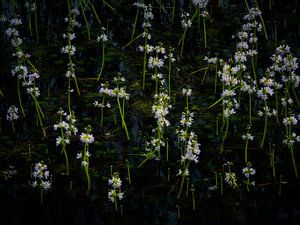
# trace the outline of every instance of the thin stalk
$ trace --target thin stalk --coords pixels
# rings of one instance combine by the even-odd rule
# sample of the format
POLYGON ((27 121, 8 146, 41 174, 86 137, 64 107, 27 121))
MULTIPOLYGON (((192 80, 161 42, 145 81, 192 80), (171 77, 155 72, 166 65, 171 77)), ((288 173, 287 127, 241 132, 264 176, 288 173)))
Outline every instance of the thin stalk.
POLYGON ((63 153, 64 153, 66 164, 66 175, 69 175, 69 162, 67 152, 64 144, 64 149, 63 153))
MULTIPOLYGON (((265 117, 264 128, 262 140, 260 146, 260 148, 263 148, 266 135, 268 122, 268 116, 266 112, 265 113, 265 117)), ((265 109, 267 106, 267 104, 265 100, 265 109)))
POLYGON ((86 25, 86 27, 88 35, 88 39, 90 40, 90 30, 88 21, 86 16, 85 11, 82 4, 82 1, 80 1, 80 4, 79 2, 82 12, 86 25))
POLYGON ((103 40, 102 47, 102 56, 101 69, 98 76, 97 81, 99 81, 101 76, 103 72, 105 61, 105 45, 103 40))
POLYGON ((222 141, 220 151, 219 153, 222 153, 224 150, 224 144, 228 134, 229 124, 229 118, 227 118, 226 121, 226 126, 224 135, 222 141))
MULTIPOLYGON (((266 40, 268 40, 268 36, 265 25, 262 15, 260 14, 259 16, 263 27, 264 33, 266 40)), ((257 0, 254 0, 255 2, 256 7, 259 8, 258 5, 257 0)))
POLYGON ((201 83, 201 85, 203 85, 208 71, 209 67, 209 64, 205 69, 205 70, 201 83))
POLYGON ((217 92, 217 80, 218 70, 218 66, 216 62, 215 69, 215 73, 214 82, 215 80, 214 85, 214 89, 216 95, 217 92))
POLYGON ((127 128, 125 121, 124 116, 122 112, 122 109, 119 99, 118 95, 117 97, 117 102, 119 110, 119 111, 121 118, 122 122, 122 126, 124 126, 124 128, 127 138, 127 140, 130 140, 129 134, 127 128))
POLYGON ((28 16, 28 26, 30 34, 31 37, 32 35, 32 23, 31 25, 32 21, 31 16, 31 11, 29 11, 28 16))
POLYGON ((46 137, 46 132, 44 128, 40 112, 38 107, 38 103, 36 99, 37 98, 34 98, 36 110, 38 115, 38 120, 41 127, 43 133, 43 137, 46 137))
POLYGON ((169 65, 168 70, 169 68, 168 73, 168 87, 169 97, 171 97, 171 76, 172 62, 172 57, 169 57, 169 65))
POLYGON ((108 6, 113 12, 114 10, 114 9, 107 1, 103 0, 102 0, 104 4, 108 6))
POLYGON ((20 79, 18 79, 17 82, 17 90, 19 103, 23 117, 25 117, 25 112, 23 107, 22 100, 20 92, 20 79))
POLYGON ((97 20, 100 25, 102 26, 102 24, 97 13, 93 4, 89 1, 88 2, 92 8, 92 9, 97 20))
POLYGON ((137 8, 135 19, 133 28, 131 36, 131 42, 133 39, 135 34, 136 26, 138 18, 139 12, 139 8, 137 8))
POLYGON ((122 49, 128 46, 133 43, 133 42, 139 38, 144 34, 142 33, 140 34, 133 39, 125 45, 121 47, 123 48, 122 49))
POLYGON ((85 143, 84 150, 84 161, 86 162, 85 166, 85 170, 87 181, 88 186, 87 187, 87 195, 91 194, 90 193, 91 184, 90 180, 89 171, 89 160, 87 154, 88 149, 88 145, 86 144, 85 143))
POLYGON ((176 4, 176 0, 173 0, 172 11, 172 19, 171 20, 173 24, 174 21, 175 12, 176 4))
POLYGON ((249 126, 252 126, 252 95, 253 94, 249 93, 249 126))
MULTIPOLYGON (((145 87, 145 77, 146 71, 147 57, 147 53, 146 49, 145 49, 144 50, 144 54, 143 67, 143 71, 142 84, 142 88, 144 91, 145 87)), ((146 48, 147 42, 147 37, 145 36, 144 44, 144 48, 145 48, 146 48)))
POLYGON ((127 175, 128 175, 128 183, 131 184, 131 179, 130 166, 129 162, 126 158, 127 175))
POLYGON ((182 40, 178 42, 181 42, 181 48, 180 53, 180 57, 182 57, 183 50, 184 46, 185 37, 187 29, 186 27, 184 31, 184 32, 181 39, 179 40, 182 40))
POLYGON ((159 5, 160 7, 160 11, 162 9, 164 12, 165 13, 167 14, 167 12, 162 4, 160 0, 156 0, 156 1, 159 5))
POLYGON ((206 20, 204 16, 203 19, 203 26, 204 40, 204 47, 207 48, 207 43, 206 28, 206 20))

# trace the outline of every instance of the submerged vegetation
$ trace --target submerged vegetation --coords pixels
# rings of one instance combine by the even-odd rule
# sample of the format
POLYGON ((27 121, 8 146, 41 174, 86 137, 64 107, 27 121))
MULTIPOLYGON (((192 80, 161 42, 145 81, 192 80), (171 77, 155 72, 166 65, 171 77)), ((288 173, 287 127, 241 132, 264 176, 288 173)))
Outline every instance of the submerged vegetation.
POLYGON ((40 1, 2 0, 0 10, 1 47, 0 76, 0 173, 1 212, 10 224, 40 224, 41 219, 48 218, 45 224, 295 224, 300 221, 299 194, 295 193, 299 185, 300 154, 299 150, 300 138, 299 128, 300 116, 299 84, 300 80, 298 64, 300 52, 299 2, 294 0, 287 5, 280 1, 264 1, 154 0, 144 1, 90 0, 40 1))

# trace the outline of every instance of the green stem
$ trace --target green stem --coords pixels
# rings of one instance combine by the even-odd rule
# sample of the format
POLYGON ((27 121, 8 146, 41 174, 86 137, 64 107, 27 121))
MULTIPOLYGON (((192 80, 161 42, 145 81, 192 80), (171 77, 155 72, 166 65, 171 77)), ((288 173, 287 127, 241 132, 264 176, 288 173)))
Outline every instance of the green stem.
POLYGON ((169 57, 169 63, 168 78, 168 85, 169 97, 171 97, 171 76, 172 62, 172 57, 169 57))
MULTIPOLYGON (((185 179, 185 175, 182 175, 182 177, 179 191, 177 197, 178 200, 180 198, 184 183, 185 179)), ((184 171, 183 172, 184 174, 184 171)))
POLYGON ((132 41, 133 39, 135 34, 136 26, 138 18, 139 12, 139 8, 137 8, 135 19, 133 28, 131 38, 132 41))
POLYGON ((175 12, 176 4, 176 0, 173 0, 172 11, 172 19, 171 20, 173 24, 174 21, 175 12))
POLYGON ((204 39, 204 47, 207 48, 207 43, 206 28, 206 20, 204 16, 203 19, 203 25, 204 39))
POLYGON ((252 126, 252 95, 253 94, 249 93, 249 126, 252 126))
POLYGON ((224 150, 224 144, 228 134, 229 124, 229 118, 227 118, 226 121, 226 126, 224 135, 222 141, 220 151, 221 154, 224 150))
POLYGON ((88 21, 85 13, 85 9, 83 8, 82 1, 80 0, 79 2, 82 12, 86 25, 86 27, 88 35, 88 39, 90 40, 90 30, 88 21))
POLYGON ((209 67, 209 65, 208 65, 205 70, 201 83, 201 85, 203 85, 208 71, 209 67))
POLYGON ((64 154, 66 163, 66 175, 69 175, 69 162, 67 152, 65 147, 65 143, 64 146, 64 152, 63 150, 64 154))
POLYGON ((98 76, 97 81, 99 81, 103 71, 105 62, 105 48, 104 50, 105 46, 104 42, 103 41, 102 48, 102 56, 101 69, 98 76))
MULTIPOLYGON (((266 112, 265 113, 265 117, 264 128, 262 140, 260 146, 260 148, 263 148, 266 135, 267 129, 268 120, 268 116, 266 112)), ((265 109, 267 106, 267 104, 265 100, 265 109)))
POLYGON ((25 112, 23 107, 22 100, 20 92, 20 79, 18 79, 17 82, 17 89, 19 102, 21 110, 23 117, 25 117, 25 112))
POLYGON ((85 144, 84 149, 84 160, 86 163, 84 167, 85 167, 85 171, 87 180, 88 187, 87 188, 87 195, 91 194, 90 193, 91 184, 90 180, 89 171, 89 159, 87 155, 88 148, 89 148, 88 144, 85 144))
POLYGON ((124 116, 122 112, 122 108, 119 100, 119 96, 117 96, 117 102, 119 110, 120 115, 121 117, 122 123, 122 127, 124 128, 127 138, 127 140, 131 140, 130 139, 127 127, 125 121, 124 116))
POLYGON ((184 45, 185 37, 187 29, 186 27, 184 31, 184 32, 182 36, 182 37, 179 42, 181 42, 181 48, 180 53, 180 57, 182 57, 184 45))
POLYGON ((147 37, 145 37, 144 44, 144 53, 143 68, 143 75, 142 80, 143 78, 142 83, 142 87, 144 91, 145 88, 145 76, 146 72, 147 56, 147 52, 145 48, 146 48, 147 42, 147 37))

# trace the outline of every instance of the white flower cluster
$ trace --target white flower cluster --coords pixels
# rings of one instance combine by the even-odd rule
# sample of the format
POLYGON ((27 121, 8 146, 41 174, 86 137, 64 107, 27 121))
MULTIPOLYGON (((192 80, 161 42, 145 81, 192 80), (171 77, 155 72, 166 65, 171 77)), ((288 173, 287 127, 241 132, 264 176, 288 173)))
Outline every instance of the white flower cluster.
POLYGON ((5 32, 7 36, 7 37, 11 39, 11 45, 16 48, 18 48, 23 42, 22 38, 20 38, 18 28, 17 30, 17 26, 21 25, 22 24, 22 20, 18 18, 14 18, 8 21, 10 26, 9 27, 5 32))
POLYGON ((237 178, 235 173, 230 171, 229 172, 225 172, 225 176, 224 179, 227 184, 234 189, 238 186, 237 183, 237 178))
POLYGON ((59 117, 60 115, 60 122, 54 125, 53 127, 55 131, 59 129, 61 129, 61 136, 57 137, 56 140, 56 146, 62 145, 63 147, 64 148, 66 144, 70 144, 70 138, 72 135, 76 135, 78 131, 77 127, 75 126, 76 120, 74 112, 68 114, 61 109, 58 112, 59 117), (63 120, 63 118, 64 116, 66 121, 63 120))
POLYGON ((92 144, 95 140, 92 134, 86 133, 81 133, 80 137, 80 141, 83 143, 89 145, 87 144, 92 144))
POLYGON ((47 169, 47 165, 43 163, 43 161, 36 163, 34 169, 33 174, 32 174, 35 180, 31 183, 32 187, 36 188, 36 187, 46 191, 50 189, 51 187, 51 182, 47 179, 49 179, 49 172, 47 169))
POLYGON ((209 1, 210 0, 192 0, 192 2, 194 5, 195 6, 203 9, 204 8, 206 7, 209 1))
POLYGON ((152 69, 155 68, 162 68, 160 67, 164 66, 164 62, 163 58, 155 57, 150 56, 148 60, 148 67, 152 69))
POLYGON ((107 42, 108 40, 108 36, 104 33, 105 29, 103 26, 102 29, 101 29, 103 33, 99 36, 97 36, 97 42, 103 41, 101 42, 107 42))
POLYGON ((165 145, 165 141, 159 138, 153 137, 151 137, 150 139, 150 143, 149 141, 146 142, 146 146, 145 148, 147 152, 146 154, 147 158, 152 159, 152 158, 156 158, 156 160, 159 160, 160 158, 154 154, 157 152, 160 152, 161 147, 164 147, 165 145))
POLYGON ((118 200, 116 199, 121 200, 124 198, 124 194, 121 190, 122 181, 121 180, 118 174, 119 173, 114 173, 112 177, 108 181, 108 185, 113 189, 109 189, 108 194, 108 199, 113 203, 117 201, 118 200))
POLYGON ((249 133, 245 134, 243 134, 242 137, 243 140, 249 140, 253 141, 254 140, 254 136, 249 133))
POLYGON ((242 171, 243 175, 247 178, 250 178, 250 176, 254 176, 256 174, 256 170, 249 165, 248 165, 242 169, 242 171))
POLYGON ((184 12, 183 14, 182 12, 181 19, 182 17, 181 24, 182 28, 186 29, 191 27, 192 26, 192 22, 190 18, 190 14, 186 12, 184 12))
POLYGON ((17 18, 13 18, 15 19, 10 20, 10 27, 6 30, 6 34, 8 38, 11 38, 11 43, 13 47, 15 47, 16 52, 12 55, 18 57, 18 59, 19 65, 15 66, 15 68, 11 70, 11 72, 12 76, 16 76, 18 79, 22 80, 22 85, 26 87, 26 92, 34 97, 38 97, 40 94, 39 88, 35 86, 36 82, 36 81, 40 76, 36 70, 35 68, 30 69, 29 70, 25 64, 21 64, 21 62, 26 62, 26 61, 30 56, 29 54, 25 54, 20 48, 21 44, 22 44, 22 40, 19 36, 19 31, 17 30, 17 26, 23 23, 22 22, 21 20, 17 18))
POLYGON ((193 162, 198 163, 198 157, 201 151, 200 149, 200 145, 197 140, 197 136, 194 132, 190 132, 188 136, 187 145, 186 144, 185 154, 181 156, 181 162, 185 162, 186 160, 191 161, 195 161, 193 162))
POLYGON ((85 128, 85 132, 82 132, 80 136, 80 141, 84 144, 84 148, 83 152, 81 152, 77 153, 76 158, 77 159, 82 159, 81 164, 83 167, 88 168, 89 166, 89 159, 91 155, 89 152, 89 145, 93 143, 94 143, 95 139, 93 135, 92 136, 91 131, 92 129, 90 125, 85 128))
POLYGON ((297 58, 293 56, 293 55, 290 51, 290 47, 286 45, 282 45, 278 47, 277 47, 275 51, 275 54, 272 55, 271 59, 273 63, 271 67, 270 68, 271 71, 275 71, 272 73, 278 73, 281 77, 281 81, 284 83, 288 83, 292 84, 296 89, 299 85, 300 80, 300 76, 295 73, 298 68, 298 65, 297 58))
POLYGON ((154 96, 154 103, 152 107, 152 112, 154 113, 154 117, 156 120, 158 125, 162 128, 165 126, 170 126, 170 122, 169 121, 166 117, 169 113, 169 109, 173 107, 171 106, 170 102, 170 98, 169 95, 165 92, 162 92, 154 96))
POLYGON ((7 111, 6 119, 9 121, 17 120, 19 117, 18 112, 18 108, 15 106, 13 105, 9 107, 7 111))
POLYGON ((36 8, 36 3, 34 3, 30 4, 27 0, 25 3, 25 5, 24 5, 28 12, 34 12, 35 11, 37 7, 36 8))
POLYGON ((296 142, 300 142, 300 136, 296 134, 296 133, 291 130, 293 130, 292 128, 298 124, 299 116, 298 118, 294 115, 290 115, 290 116, 283 118, 283 123, 286 128, 287 133, 285 134, 284 138, 283 143, 289 147, 293 147, 293 146, 296 142))
POLYGON ((263 109, 263 111, 258 111, 258 116, 261 117, 264 115, 267 115, 268 117, 275 116, 277 115, 277 111, 275 109, 271 109, 267 106, 264 106, 263 109))
POLYGON ((26 92, 31 95, 35 97, 39 97, 40 96, 40 92, 39 88, 35 86, 36 82, 36 81, 40 76, 37 71, 32 71, 34 72, 30 73, 29 70, 26 65, 19 65, 12 69, 11 72, 12 76, 16 76, 18 79, 22 80, 22 86, 26 87, 26 92))
MULTIPOLYGON (((67 45, 61 48, 61 53, 69 55, 69 60, 68 69, 65 75, 68 78, 75 78, 75 64, 73 64, 71 57, 72 56, 74 56, 76 52, 76 48, 72 43, 72 39, 73 41, 76 37, 76 35, 74 32, 74 28, 77 27, 79 28, 81 25, 80 23, 76 21, 76 17, 80 14, 79 10, 76 8, 72 9, 70 11, 69 17, 65 18, 65 22, 69 23, 68 24, 68 27, 67 34, 64 33, 63 36, 64 39, 67 39, 67 45)), ((72 88, 71 90, 68 90, 69 93, 73 92, 72 88)))
POLYGON ((249 187, 251 186, 255 186, 255 181, 253 180, 251 181, 250 179, 252 175, 253 177, 256 173, 256 170, 253 168, 251 163, 249 162, 248 161, 246 168, 245 166, 242 170, 242 173, 247 180, 243 182, 247 185, 247 190, 250 191, 249 187))
POLYGON ((152 6, 151 4, 147 5, 141 2, 137 2, 133 4, 135 6, 143 10, 144 21, 143 22, 142 27, 145 28, 150 28, 152 27, 151 23, 151 20, 155 19, 154 18, 154 16, 152 12, 152 6))

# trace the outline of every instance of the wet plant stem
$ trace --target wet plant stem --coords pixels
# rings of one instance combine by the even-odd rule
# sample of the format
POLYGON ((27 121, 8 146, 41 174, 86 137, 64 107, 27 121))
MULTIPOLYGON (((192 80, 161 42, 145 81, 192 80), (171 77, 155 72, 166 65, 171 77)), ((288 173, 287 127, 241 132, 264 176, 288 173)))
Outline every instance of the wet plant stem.
POLYGON ((203 28, 204 42, 204 47, 207 48, 207 43, 206 28, 206 19, 207 18, 203 17, 203 28))
POLYGON ((252 95, 253 94, 249 93, 249 126, 252 126, 252 95))
POLYGON ((170 98, 171 96, 171 78, 172 64, 172 57, 169 57, 168 73, 168 92, 170 98))
POLYGON ((125 120, 122 108, 120 103, 119 96, 117 96, 117 102, 119 110, 120 115, 121 117, 122 123, 122 127, 124 128, 127 138, 127 140, 131 140, 130 139, 128 131, 125 120))
POLYGON ((144 91, 145 87, 145 79, 146 73, 147 57, 147 52, 146 48, 147 42, 147 38, 145 35, 144 44, 144 54, 143 63, 143 67, 142 82, 142 88, 144 91))
POLYGON ((131 42, 133 39, 135 34, 136 26, 139 14, 139 10, 140 10, 138 6, 136 13, 135 19, 132 32, 131 37, 131 42))
MULTIPOLYGON (((266 110, 264 114, 265 115, 264 119, 265 117, 264 124, 264 128, 262 140, 260 146, 260 148, 263 148, 266 135, 268 122, 268 116, 266 110)), ((265 100, 265 109, 267 109, 267 103, 265 100)))
POLYGON ((174 21, 175 12, 176 4, 176 0, 173 0, 172 9, 172 17, 171 20, 173 24, 174 21))
POLYGON ((128 183, 131 184, 131 179, 130 166, 129 162, 126 158, 127 175, 128 175, 128 183))
POLYGON ((20 92, 20 79, 18 79, 17 82, 17 90, 19 103, 23 117, 25 117, 25 112, 23 107, 22 100, 20 92))
POLYGON ((102 45, 102 54, 101 67, 100 71, 98 75, 97 81, 99 81, 103 72, 105 61, 105 45, 103 40, 102 45))
POLYGON ((179 191, 177 195, 177 199, 179 199, 181 195, 185 180, 186 176, 185 171, 188 169, 190 162, 189 160, 188 162, 183 168, 182 173, 182 177, 180 186, 179 191))
POLYGON ((87 154, 88 152, 89 146, 90 145, 86 144, 84 146, 84 162, 87 162, 84 164, 85 174, 86 172, 87 184, 87 195, 89 195, 90 194, 91 184, 89 172, 89 158, 87 154))

